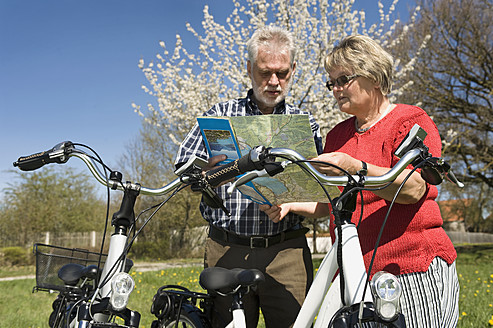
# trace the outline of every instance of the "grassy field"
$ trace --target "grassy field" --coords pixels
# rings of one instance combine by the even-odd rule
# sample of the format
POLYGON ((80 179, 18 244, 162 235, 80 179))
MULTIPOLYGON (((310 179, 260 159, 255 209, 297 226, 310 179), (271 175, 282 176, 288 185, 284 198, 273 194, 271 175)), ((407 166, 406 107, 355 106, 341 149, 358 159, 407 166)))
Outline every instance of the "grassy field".
MULTIPOLYGON (((457 262, 457 267, 461 286, 459 327, 488 327, 493 326, 493 295, 492 291, 493 279, 493 245, 486 246, 463 246, 458 248, 459 256, 457 262)), ((48 327, 47 319, 51 310, 51 304, 56 295, 43 292, 32 293, 32 289, 35 284, 34 279, 22 279, 10 281, 0 281, 0 328, 9 328, 48 327)), ((150 311, 152 298, 159 287, 165 284, 177 284, 198 291, 202 291, 197 281, 202 267, 189 267, 145 272, 131 271, 136 283, 136 289, 132 295, 129 307, 134 310, 138 310, 142 314, 141 327, 149 328, 154 318, 150 311)), ((0 268, 0 277, 34 274, 34 268, 27 268, 0 268)))

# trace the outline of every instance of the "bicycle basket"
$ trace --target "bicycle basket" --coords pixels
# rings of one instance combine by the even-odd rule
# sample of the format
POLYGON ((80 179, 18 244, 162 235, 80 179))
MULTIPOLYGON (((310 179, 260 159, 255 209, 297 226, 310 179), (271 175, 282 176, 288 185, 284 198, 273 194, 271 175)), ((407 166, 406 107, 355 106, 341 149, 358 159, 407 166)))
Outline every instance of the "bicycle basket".
MULTIPOLYGON (((36 258, 36 285, 35 290, 63 290, 65 286, 62 280, 58 278, 58 272, 61 267, 69 263, 75 263, 87 266, 93 264, 97 265, 100 258, 100 253, 92 252, 82 249, 61 247, 37 243, 35 243, 33 248, 36 258)), ((101 258, 101 266, 103 265, 107 255, 102 253, 101 258)))

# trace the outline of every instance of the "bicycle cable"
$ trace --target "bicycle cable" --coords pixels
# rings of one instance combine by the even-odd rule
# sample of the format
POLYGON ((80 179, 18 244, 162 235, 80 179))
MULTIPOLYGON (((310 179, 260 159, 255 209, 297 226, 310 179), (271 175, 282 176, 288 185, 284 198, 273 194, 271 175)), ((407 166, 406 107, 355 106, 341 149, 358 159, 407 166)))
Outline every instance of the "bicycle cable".
MULTIPOLYGON (((372 256, 369 266, 367 274, 366 281, 364 286, 368 286, 370 280, 371 272, 377 252, 386 223, 390 215, 390 213, 395 203, 397 198, 405 184, 416 170, 420 168, 425 165, 427 160, 424 160, 413 168, 406 176, 403 181, 399 186, 390 204, 384 219, 377 238, 372 256)), ((363 293, 362 300, 360 304, 360 309, 359 313, 358 318, 361 322, 362 317, 363 307, 365 295, 368 288, 364 288, 363 293)))
MULTIPOLYGON (((98 163, 103 167, 104 177, 106 181, 106 192, 107 196, 106 209, 106 215, 104 228, 99 255, 97 268, 99 273, 100 267, 101 269, 102 255, 104 250, 104 246, 108 227, 110 207, 111 201, 111 194, 109 186, 109 180, 108 176, 107 171, 113 172, 104 162, 97 152, 92 148, 84 144, 78 143, 73 143, 73 146, 79 146, 90 150, 95 156, 94 158, 92 155, 87 154, 92 160, 98 163)), ((96 275, 95 281, 95 285, 98 286, 99 284, 99 275, 96 275)), ((75 152, 77 150, 74 148, 75 152)), ((98 289, 96 287, 96 292, 98 289)))
POLYGON ((117 267, 119 265, 130 249, 133 243, 138 236, 142 230, 160 209, 174 196, 180 191, 187 186, 178 186, 166 199, 161 202, 146 209, 141 211, 135 221, 137 221, 140 216, 144 214, 144 213, 157 207, 157 209, 152 213, 150 215, 139 229, 134 235, 132 239, 128 242, 123 251, 108 272, 107 276, 105 278, 100 284, 97 289, 99 289, 107 283, 108 283, 117 267))

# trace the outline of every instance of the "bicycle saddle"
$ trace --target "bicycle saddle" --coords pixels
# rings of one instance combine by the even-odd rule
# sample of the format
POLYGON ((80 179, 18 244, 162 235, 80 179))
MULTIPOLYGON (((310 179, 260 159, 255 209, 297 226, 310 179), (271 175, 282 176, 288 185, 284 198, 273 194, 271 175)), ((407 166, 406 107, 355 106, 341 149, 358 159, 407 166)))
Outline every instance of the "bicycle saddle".
POLYGON ((265 280, 264 275, 258 269, 242 269, 238 268, 232 269, 227 269, 219 267, 211 267, 203 270, 200 275, 199 284, 205 289, 211 291, 220 291, 223 293, 230 293, 235 291, 239 287, 252 287, 265 280))
POLYGON ((96 279, 98 273, 98 269, 97 265, 90 265, 86 267, 80 264, 74 263, 70 263, 61 267, 58 273, 58 277, 67 285, 71 286, 75 286, 78 282, 80 278, 96 279))

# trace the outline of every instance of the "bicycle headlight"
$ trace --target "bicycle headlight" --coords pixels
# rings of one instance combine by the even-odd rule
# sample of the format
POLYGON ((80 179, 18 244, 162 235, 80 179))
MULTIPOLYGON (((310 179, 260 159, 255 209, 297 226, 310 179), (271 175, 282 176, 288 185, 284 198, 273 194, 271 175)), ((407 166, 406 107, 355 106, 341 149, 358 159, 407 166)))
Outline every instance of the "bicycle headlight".
POLYGON ((117 311, 123 310, 127 305, 129 296, 133 290, 135 285, 134 281, 130 275, 124 272, 120 272, 113 277, 111 281, 111 288, 112 290, 110 299, 110 303, 113 309, 117 311))
POLYGON ((374 298, 376 313, 383 319, 387 321, 393 321, 399 314, 400 309, 399 300, 402 292, 402 288, 400 283, 395 276, 387 272, 381 271, 375 274, 372 279, 370 284, 372 293, 374 298))

